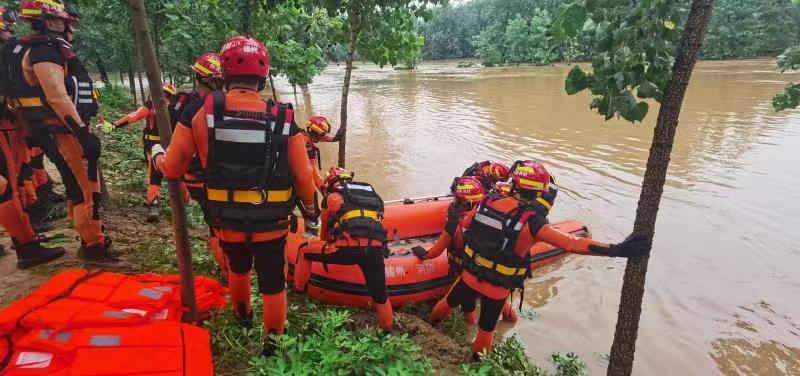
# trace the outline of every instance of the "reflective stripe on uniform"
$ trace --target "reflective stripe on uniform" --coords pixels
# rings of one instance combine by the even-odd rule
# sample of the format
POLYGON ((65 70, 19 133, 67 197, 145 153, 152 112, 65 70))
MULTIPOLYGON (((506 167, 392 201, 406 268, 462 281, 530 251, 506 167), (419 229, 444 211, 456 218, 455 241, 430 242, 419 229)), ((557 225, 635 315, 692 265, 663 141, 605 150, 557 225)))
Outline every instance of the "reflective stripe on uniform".
POLYGON ((78 99, 78 103, 81 104, 90 104, 94 103, 94 101, 93 99, 89 99, 81 98, 82 99, 78 99))
POLYGON ((215 139, 219 141, 223 141, 239 143, 263 143, 266 136, 266 130, 255 130, 233 129, 217 129, 215 132, 215 139))
POLYGON ((78 93, 79 95, 83 95, 90 96, 92 95, 92 91, 90 90, 79 90, 78 93))
POLYGON ((215 122, 214 115, 212 114, 206 114, 206 119, 207 127, 210 128, 214 128, 215 122))
MULTIPOLYGON (((372 187, 367 185, 354 185, 348 184, 346 189, 351 189, 368 191, 372 192, 374 191, 372 187)), ((344 176, 349 177, 351 178, 349 174, 342 174, 339 176, 346 177, 344 176)))
POLYGON ((26 98, 17 98, 16 100, 20 107, 40 107, 44 105, 40 97, 28 97, 26 98))
MULTIPOLYGON (((233 191, 233 202, 242 203, 248 203, 259 204, 265 202, 288 202, 292 196, 292 189, 276 191, 233 191)), ((229 190, 209 189, 207 191, 207 198, 212 201, 229 202, 229 190)))
POLYGON ((499 273, 504 275, 513 276, 519 276, 527 274, 527 268, 515 268, 506 266, 501 264, 497 264, 479 255, 476 255, 474 251, 468 246, 466 246, 464 251, 466 255, 476 262, 479 265, 486 268, 494 270, 499 273))
POLYGON ((159 135, 145 135, 145 139, 151 141, 160 141, 161 139, 159 135))
POLYGON ((552 207, 552 206, 549 202, 544 199, 540 197, 535 200, 538 202, 548 209, 549 211, 552 207))
POLYGON ((376 211, 364 210, 353 210, 348 212, 347 212, 340 217, 338 223, 340 223, 352 218, 359 217, 365 217, 373 219, 378 221, 378 214, 376 211))
MULTIPOLYGON (((283 129, 282 132, 283 135, 289 135, 291 130, 291 124, 289 123, 284 123, 283 129)), ((269 124, 271 124, 271 129, 274 131, 276 127, 276 123, 273 121, 269 124)))
POLYGON ((107 347, 120 346, 121 342, 120 336, 112 335, 94 335, 90 337, 90 346, 97 347, 107 347))
POLYGON ((91 87, 91 83, 85 82, 79 82, 78 85, 81 88, 89 88, 91 87))
POLYGON ((501 230, 503 229, 503 224, 498 220, 487 216, 481 213, 477 213, 474 217, 474 221, 476 221, 485 225, 501 230))

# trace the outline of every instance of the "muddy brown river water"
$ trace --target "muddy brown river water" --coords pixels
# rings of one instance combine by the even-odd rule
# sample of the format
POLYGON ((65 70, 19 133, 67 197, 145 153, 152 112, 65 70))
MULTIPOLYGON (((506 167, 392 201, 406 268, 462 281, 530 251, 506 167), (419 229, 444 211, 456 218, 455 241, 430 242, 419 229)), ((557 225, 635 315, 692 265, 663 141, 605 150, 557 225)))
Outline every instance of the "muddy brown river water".
MULTIPOLYGON (((684 105, 657 227, 654 249, 649 268, 634 374, 670 375, 800 374, 800 111, 774 113, 769 102, 785 81, 800 80, 800 75, 776 74, 773 60, 701 62, 696 70, 684 105)), ((373 183, 385 199, 445 194, 453 177, 474 161, 488 159, 510 162, 519 158, 542 159, 559 180, 561 191, 550 220, 576 218, 587 222, 597 238, 619 241, 631 230, 657 109, 652 108, 644 124, 632 125, 622 121, 605 122, 588 108, 589 95, 567 96, 562 89, 567 66, 457 69, 453 63, 425 63, 417 71, 396 71, 363 64, 355 71, 350 100, 348 167, 356 171, 357 178, 373 183)), ((500 332, 518 335, 535 361, 545 363, 553 351, 574 351, 586 361, 594 375, 603 373, 613 334, 625 260, 570 256, 553 265, 536 271, 526 288, 525 306, 538 314, 537 320, 522 319, 514 326, 500 325, 500 332)), ((331 66, 310 86, 311 95, 294 99, 286 82, 278 82, 281 99, 298 103, 301 121, 312 112, 338 119, 343 67, 331 66)), ((334 160, 336 148, 325 144, 323 153, 326 169, 334 160)))

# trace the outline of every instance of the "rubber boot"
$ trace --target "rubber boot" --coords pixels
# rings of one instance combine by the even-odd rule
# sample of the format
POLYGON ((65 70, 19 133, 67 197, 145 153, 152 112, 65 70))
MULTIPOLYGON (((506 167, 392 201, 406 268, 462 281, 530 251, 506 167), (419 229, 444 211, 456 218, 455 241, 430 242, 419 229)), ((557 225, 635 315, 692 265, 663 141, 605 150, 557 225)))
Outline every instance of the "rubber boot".
POLYGON ((392 329, 393 325, 393 310, 390 302, 388 301, 382 304, 376 303, 373 302, 377 314, 379 327, 384 331, 388 331, 392 329))
POLYGON ((88 262, 93 263, 112 263, 120 260, 110 252, 112 242, 109 237, 105 237, 103 241, 89 246, 82 244, 78 251, 78 256, 88 262))
POLYGON ((18 259, 17 264, 17 268, 22 270, 30 268, 34 266, 49 262, 59 258, 65 254, 65 249, 61 247, 55 247, 51 248, 42 246, 40 242, 38 241, 22 245, 19 244, 14 241, 14 246, 18 259))
POLYGON ((493 331, 486 331, 479 329, 475 339, 474 340, 472 346, 472 356, 474 361, 480 361, 480 354, 486 352, 490 351, 492 347, 493 335, 494 335, 493 331))
POLYGON ((269 357, 275 354, 277 346, 274 340, 269 335, 280 336, 283 335, 285 326, 287 310, 287 303, 286 294, 285 290, 274 294, 262 294, 263 308, 262 313, 262 317, 264 325, 264 331, 268 335, 265 339, 264 347, 262 351, 262 356, 269 357))
POLYGON ((262 317, 264 324, 265 333, 272 333, 278 336, 283 335, 286 320, 287 310, 287 304, 286 293, 285 290, 274 294, 262 294, 263 308, 262 313, 262 317))
POLYGON ((470 311, 472 312, 464 312, 463 315, 463 319, 466 324, 470 326, 473 326, 477 324, 477 316, 475 311, 470 311))
POLYGON ((502 312, 502 320, 506 322, 512 323, 516 323, 518 319, 518 315, 509 302, 505 302, 501 314, 502 312))
POLYGON ((428 321, 431 325, 436 325, 440 322, 448 317, 454 309, 447 304, 446 298, 443 298, 436 304, 432 311, 428 321))
POLYGON ((299 251, 298 259, 294 271, 294 287, 296 291, 301 294, 305 294, 307 291, 307 286, 311 276, 312 261, 305 258, 304 253, 302 247, 299 251))
POLYGON ((147 210, 147 214, 146 221, 149 223, 155 223, 160 221, 160 206, 157 200, 150 203, 146 204, 147 210))
POLYGON ((241 324, 247 328, 248 321, 251 327, 252 325, 252 314, 250 306, 250 272, 244 273, 239 273, 229 272, 229 290, 231 298, 231 302, 234 309, 234 313, 241 324))

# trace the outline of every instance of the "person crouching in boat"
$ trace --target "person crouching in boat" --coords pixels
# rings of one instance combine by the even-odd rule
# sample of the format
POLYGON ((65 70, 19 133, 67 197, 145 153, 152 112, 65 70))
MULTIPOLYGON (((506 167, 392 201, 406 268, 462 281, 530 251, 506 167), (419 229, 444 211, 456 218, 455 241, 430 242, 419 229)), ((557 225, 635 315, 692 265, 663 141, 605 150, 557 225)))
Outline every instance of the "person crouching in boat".
POLYGON ((530 276, 530 247, 537 241, 542 241, 571 253, 617 257, 634 257, 648 254, 652 244, 651 240, 630 236, 621 243, 609 244, 586 238, 578 238, 561 232, 549 225, 546 217, 537 211, 532 204, 536 199, 537 193, 549 190, 550 175, 541 163, 531 160, 517 161, 511 168, 512 190, 507 198, 486 197, 468 213, 462 224, 465 242, 463 270, 459 279, 447 296, 438 302, 434 308, 429 321, 436 322, 443 320, 451 313, 454 307, 479 298, 481 302, 481 310, 478 322, 479 330, 472 346, 473 358, 479 361, 481 353, 489 352, 492 346, 493 334, 497 320, 508 297, 513 290, 522 288, 526 279, 530 276))
POLYGON ((327 264, 348 265, 357 265, 363 274, 374 307, 377 312, 379 327, 384 330, 392 329, 393 322, 393 313, 391 305, 388 301, 384 260, 386 256, 387 233, 381 222, 384 208, 383 201, 371 185, 352 181, 353 174, 338 167, 333 167, 325 174, 325 196, 322 202, 320 240, 310 242, 305 246, 300 248, 294 279, 296 291, 305 293, 311 276, 311 261, 322 262, 327 269, 327 264))

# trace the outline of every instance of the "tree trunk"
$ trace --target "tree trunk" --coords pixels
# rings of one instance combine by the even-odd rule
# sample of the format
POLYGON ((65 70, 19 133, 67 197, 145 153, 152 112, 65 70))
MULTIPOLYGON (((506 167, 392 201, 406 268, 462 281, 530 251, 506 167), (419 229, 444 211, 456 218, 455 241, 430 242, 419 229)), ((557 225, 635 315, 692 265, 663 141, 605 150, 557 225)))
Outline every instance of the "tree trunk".
POLYGON ((119 72, 120 84, 121 86, 124 85, 124 73, 121 69, 119 72))
POLYGON ((241 19, 242 23, 241 28, 242 34, 249 35, 252 33, 252 21, 251 23, 253 12, 253 2, 249 0, 242 0, 240 5, 241 19))
POLYGON ((305 96, 305 95, 309 95, 310 93, 308 84, 302 84, 304 85, 300 85, 302 94, 305 96))
POLYGON ((142 102, 143 104, 146 100, 145 90, 144 88, 140 66, 137 66, 137 71, 139 84, 141 97, 142 102))
POLYGON ((349 89, 352 73, 354 56, 358 35, 356 15, 352 15, 353 19, 351 22, 348 43, 348 51, 346 59, 346 66, 343 86, 342 91, 340 127, 335 138, 339 141, 338 162, 338 166, 344 168, 346 164, 346 131, 348 115, 348 107, 349 89))
MULTIPOLYGON (((713 0, 693 0, 692 5, 672 71, 672 76, 665 90, 655 129, 637 210, 633 235, 653 239, 657 215, 665 181, 682 104, 692 72, 699 55, 704 37, 712 14, 713 0)), ((641 257, 628 260, 624 276, 615 334, 610 356, 610 361, 607 374, 611 376, 631 376, 646 275, 649 257, 641 257)))
POLYGON ((99 57, 96 61, 96 65, 97 65, 101 80, 106 86, 110 83, 110 79, 109 78, 108 73, 104 64, 100 58, 99 57))
POLYGON ((277 102, 278 100, 274 83, 273 77, 270 73, 269 77, 269 81, 272 94, 273 100, 277 102))
MULTIPOLYGON (((161 144, 167 147, 172 135, 166 99, 160 87, 161 73, 156 56, 156 52, 151 38, 144 4, 144 0, 129 0, 135 27, 141 59, 145 67, 151 96, 156 114, 156 120, 161 138, 161 144)), ((183 320, 189 322, 197 321, 198 317, 190 250, 183 195, 177 179, 167 178, 168 184, 176 251, 181 279, 181 292, 182 304, 187 311, 183 320)))
POLYGON ((128 69, 128 77, 130 89, 130 92, 133 98, 134 103, 134 107, 138 107, 137 100, 136 86, 135 85, 133 69, 132 65, 130 65, 128 69))

